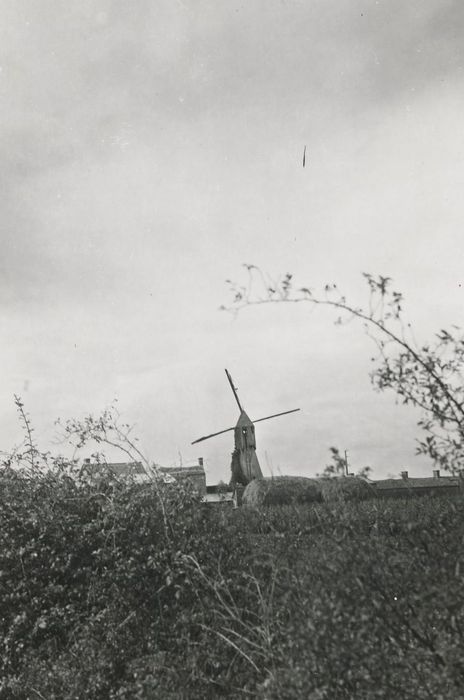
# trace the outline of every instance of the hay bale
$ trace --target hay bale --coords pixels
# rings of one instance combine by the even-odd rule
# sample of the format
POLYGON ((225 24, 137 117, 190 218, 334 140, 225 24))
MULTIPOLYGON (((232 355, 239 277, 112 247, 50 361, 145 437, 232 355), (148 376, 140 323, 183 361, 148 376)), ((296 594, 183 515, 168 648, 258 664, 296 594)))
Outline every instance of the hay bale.
POLYGON ((316 482, 325 502, 343 501, 341 502, 356 500, 360 501, 372 497, 375 493, 375 485, 362 477, 349 476, 347 477, 317 478, 316 482))
POLYGON ((281 476, 261 479, 255 479, 248 484, 243 493, 242 501, 243 505, 261 506, 274 505, 282 505, 312 503, 323 501, 322 496, 316 480, 304 477, 281 476))

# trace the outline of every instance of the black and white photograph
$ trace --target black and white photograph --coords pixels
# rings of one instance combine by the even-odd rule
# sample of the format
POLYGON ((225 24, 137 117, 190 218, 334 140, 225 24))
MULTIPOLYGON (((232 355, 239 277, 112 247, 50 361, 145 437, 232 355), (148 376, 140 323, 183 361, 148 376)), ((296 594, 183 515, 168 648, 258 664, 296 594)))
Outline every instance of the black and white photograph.
POLYGON ((0 359, 0 700, 464 700, 464 3, 449 0, 0 0, 0 359))

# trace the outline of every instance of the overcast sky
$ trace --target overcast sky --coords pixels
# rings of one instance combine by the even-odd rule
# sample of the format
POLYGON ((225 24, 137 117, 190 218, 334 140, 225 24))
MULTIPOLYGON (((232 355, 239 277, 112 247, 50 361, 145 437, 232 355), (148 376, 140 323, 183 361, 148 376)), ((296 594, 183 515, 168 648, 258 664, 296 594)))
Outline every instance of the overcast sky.
POLYGON ((464 208, 464 3, 441 0, 209 0, 69 0, 0 0, 1 326, 0 447, 8 450, 19 437, 12 394, 21 394, 45 447, 53 435, 53 420, 97 413, 116 397, 124 417, 134 424, 148 457, 167 466, 204 455, 210 482, 229 477, 231 434, 191 447, 192 439, 234 424, 238 413, 223 370, 228 367, 251 418, 301 406, 301 413, 257 425, 258 454, 264 471, 312 475, 326 464, 330 445, 348 450, 354 468, 370 464, 379 478, 408 466, 413 473, 427 473, 432 466, 415 455, 415 413, 395 404, 394 396, 374 394, 368 380, 372 348, 360 327, 335 328, 329 312, 310 314, 302 307, 250 308, 234 319, 217 308, 229 300, 225 279, 241 279, 244 263, 254 263, 273 275, 290 271, 307 287, 334 281, 358 304, 366 300, 361 271, 390 275, 407 297, 407 310, 421 339, 446 324, 463 322, 464 208), (307 146, 307 166, 302 168, 303 145, 307 146))

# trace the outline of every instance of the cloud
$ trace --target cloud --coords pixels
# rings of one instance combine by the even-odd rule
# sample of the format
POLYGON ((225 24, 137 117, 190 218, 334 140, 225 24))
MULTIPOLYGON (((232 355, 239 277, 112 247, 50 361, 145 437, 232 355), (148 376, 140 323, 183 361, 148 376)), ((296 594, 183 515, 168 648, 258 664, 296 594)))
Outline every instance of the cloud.
POLYGON ((435 81, 462 79, 463 48, 459 28, 464 20, 463 4, 433 0, 426 2, 329 2, 318 0, 308 3, 257 2, 253 4, 189 2, 152 2, 140 0, 135 8, 119 0, 103 0, 70 5, 51 0, 39 3, 22 0, 2 6, 2 24, 8 26, 3 47, 0 79, 6 106, 1 115, 1 151, 6 182, 32 176, 37 170, 63 166, 91 154, 104 160, 110 146, 128 127, 140 131, 147 140, 167 139, 181 144, 186 134, 194 141, 196 125, 206 123, 218 141, 227 132, 233 142, 247 146, 262 130, 270 136, 288 121, 299 131, 318 128, 328 116, 333 128, 337 120, 362 120, 365 109, 383 110, 387 104, 411 92, 419 92, 435 81))
MULTIPOLYGON (((301 346, 318 364, 326 360, 311 350, 322 332, 320 321, 304 328, 268 313, 227 329, 214 315, 225 294, 223 283, 244 261, 255 262, 272 272, 289 269, 316 279, 358 275, 359 267, 429 282, 436 259, 450 275, 459 261, 449 229, 458 228, 460 187, 460 165, 454 137, 462 87, 462 28, 464 6, 459 2, 338 0, 233 2, 229 1, 175 0, 82 0, 77 4, 53 0, 7 0, 1 5, 0 89, 5 107, 0 114, 0 142, 2 202, 0 280, 4 318, 13 344, 4 364, 16 382, 31 378, 31 392, 48 390, 68 413, 90 396, 104 396, 116 384, 134 405, 137 391, 157 385, 166 365, 172 367, 162 396, 178 426, 187 421, 186 410, 165 389, 196 362, 196 378, 205 373, 207 389, 195 413, 221 407, 213 375, 228 356, 235 361, 250 386, 256 374, 296 363, 288 395, 300 387, 303 359, 294 349, 301 346), (437 221, 448 236, 446 245, 435 242, 437 221), (308 143, 309 164, 303 173, 300 154, 308 143), (130 379, 137 367, 147 367, 145 377, 130 379), (419 236, 428 249, 417 254, 419 236)), ((340 408, 333 398, 321 429, 330 435, 330 421, 340 408)), ((336 352, 327 352, 327 373, 336 372, 336 352)), ((351 358, 358 352, 354 342, 343 341, 351 358)))

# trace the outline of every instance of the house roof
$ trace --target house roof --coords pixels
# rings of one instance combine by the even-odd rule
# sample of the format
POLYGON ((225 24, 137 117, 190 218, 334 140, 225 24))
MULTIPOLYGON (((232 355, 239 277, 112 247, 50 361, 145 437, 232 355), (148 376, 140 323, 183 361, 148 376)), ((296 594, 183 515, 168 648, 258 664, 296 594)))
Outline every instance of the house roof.
POLYGON ((234 495, 232 492, 218 493, 207 492, 203 497, 203 502, 208 503, 228 503, 234 501, 234 495))
POLYGON ((230 487, 223 483, 219 484, 209 484, 206 486, 206 490, 208 494, 213 494, 217 493, 221 494, 228 493, 232 493, 233 491, 232 487, 230 487))
POLYGON ((132 462, 104 462, 100 463, 96 462, 92 463, 86 463, 86 465, 90 470, 92 477, 98 477, 103 471, 108 470, 117 478, 126 478, 131 477, 137 482, 142 482, 149 481, 153 478, 141 462, 134 461, 132 462))
POLYGON ((205 473, 204 467, 200 465, 184 467, 159 467, 160 471, 175 477, 186 477, 198 475, 204 475, 205 473))
POLYGON ((166 483, 174 483, 181 480, 190 480, 196 487, 206 491, 205 476, 205 471, 203 466, 199 465, 187 467, 176 467, 170 468, 155 464, 153 467, 145 467, 140 461, 126 462, 105 462, 99 463, 86 460, 85 465, 90 471, 90 475, 92 479, 98 478, 107 470, 112 473, 115 477, 123 479, 128 478, 139 484, 155 481, 159 478, 166 483))
POLYGON ((447 477, 434 478, 430 477, 410 478, 392 479, 376 480, 375 483, 376 488, 380 490, 385 489, 402 489, 406 490, 411 489, 432 488, 455 487, 461 487, 461 480, 457 477, 447 477))
POLYGON ((124 476, 132 474, 145 474, 146 471, 141 462, 119 462, 115 463, 106 463, 105 466, 110 470, 117 476, 124 476))

